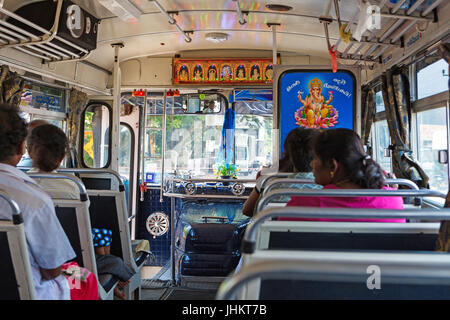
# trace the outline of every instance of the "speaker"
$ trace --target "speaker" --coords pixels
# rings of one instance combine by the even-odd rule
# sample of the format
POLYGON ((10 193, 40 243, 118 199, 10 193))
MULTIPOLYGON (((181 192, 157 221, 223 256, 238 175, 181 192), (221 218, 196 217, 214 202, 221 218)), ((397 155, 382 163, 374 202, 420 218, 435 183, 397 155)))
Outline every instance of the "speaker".
MULTIPOLYGON (((96 49, 97 45, 97 38, 99 19, 98 19, 69 0, 63 0, 60 16, 58 23, 58 30, 57 35, 62 38, 80 47, 89 51, 96 49)), ((26 4, 14 12, 16 14, 41 27, 49 31, 53 26, 55 18, 57 6, 57 1, 49 0, 26 4)), ((10 18, 9 22, 38 36, 42 36, 43 32, 38 32, 37 30, 14 19, 10 18)), ((78 52, 78 50, 60 41, 54 39, 52 42, 72 52, 78 52)))

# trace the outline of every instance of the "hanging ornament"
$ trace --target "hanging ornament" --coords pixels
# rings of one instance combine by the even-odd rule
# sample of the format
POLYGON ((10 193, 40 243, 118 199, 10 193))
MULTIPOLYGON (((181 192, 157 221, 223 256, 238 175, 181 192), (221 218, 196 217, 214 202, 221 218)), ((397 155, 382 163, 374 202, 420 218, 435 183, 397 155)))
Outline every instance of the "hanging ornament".
POLYGON ((339 32, 340 37, 344 43, 349 43, 352 36, 352 35, 349 29, 348 32, 345 32, 345 30, 348 24, 346 23, 345 23, 341 25, 339 32))
POLYGON ((337 60, 336 51, 334 45, 329 49, 329 53, 331 57, 331 65, 333 73, 336 73, 337 71, 337 60))

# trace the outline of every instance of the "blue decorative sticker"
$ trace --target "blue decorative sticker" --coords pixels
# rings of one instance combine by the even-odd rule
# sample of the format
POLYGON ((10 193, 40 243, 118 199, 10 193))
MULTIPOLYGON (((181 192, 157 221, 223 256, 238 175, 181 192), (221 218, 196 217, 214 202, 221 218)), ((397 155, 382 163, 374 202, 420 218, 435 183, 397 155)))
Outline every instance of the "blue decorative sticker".
POLYGON ((147 183, 151 183, 155 182, 155 173, 146 173, 146 181, 147 183))

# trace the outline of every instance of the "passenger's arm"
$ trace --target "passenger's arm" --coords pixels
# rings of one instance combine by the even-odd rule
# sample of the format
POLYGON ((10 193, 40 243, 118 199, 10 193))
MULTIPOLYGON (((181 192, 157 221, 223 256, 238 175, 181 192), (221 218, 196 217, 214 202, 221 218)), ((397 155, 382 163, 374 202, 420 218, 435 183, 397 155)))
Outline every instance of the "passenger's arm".
POLYGON ((40 268, 40 272, 41 274, 43 279, 48 281, 56 278, 60 275, 62 271, 62 267, 60 265, 60 267, 53 269, 46 269, 40 268))
POLYGON ((242 209, 243 214, 249 217, 253 217, 254 209, 257 201, 259 197, 259 192, 254 188, 246 201, 243 206, 243 211, 242 209))

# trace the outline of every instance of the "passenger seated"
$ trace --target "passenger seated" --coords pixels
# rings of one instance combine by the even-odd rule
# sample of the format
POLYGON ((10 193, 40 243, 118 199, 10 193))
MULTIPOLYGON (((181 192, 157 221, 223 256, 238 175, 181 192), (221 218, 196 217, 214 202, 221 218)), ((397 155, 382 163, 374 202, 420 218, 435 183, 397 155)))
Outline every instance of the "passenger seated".
MULTIPOLYGON (((286 178, 307 179, 314 179, 310 163, 313 157, 311 149, 312 138, 319 132, 314 129, 307 129, 298 127, 289 132, 284 143, 284 157, 279 162, 279 172, 295 172, 286 178)), ((261 192, 262 192, 261 188, 262 178, 260 178, 260 172, 258 172, 256 185, 249 197, 244 204, 242 213, 249 217, 253 216, 255 206, 261 192)), ((287 188, 321 189, 321 186, 314 184, 290 184, 288 185, 280 185, 280 187, 287 188)), ((283 197, 279 200, 285 202, 289 201, 289 198, 283 197)))
MULTIPOLYGON (((313 160, 311 164, 316 183, 322 185, 324 189, 381 189, 387 190, 394 189, 385 186, 385 174, 381 167, 365 153, 359 136, 352 130, 339 128, 322 131, 313 140, 313 160)), ((306 197, 293 196, 286 206, 328 207, 339 208, 337 207, 360 208, 393 209, 400 210, 404 208, 402 197, 332 197, 321 196, 315 197, 310 196, 306 197)), ((333 219, 295 218, 280 218, 280 220, 325 221, 361 221, 394 222, 405 222, 405 219, 333 219)))
MULTIPOLYGON (((28 150, 33 162, 33 168, 28 172, 33 173, 39 172, 50 173, 54 173, 64 159, 68 149, 68 141, 64 132, 56 126, 48 124, 49 125, 42 125, 33 130, 27 141, 28 150)), ((112 239, 112 233, 110 230, 94 227, 92 230, 95 254, 97 264, 98 274, 113 274, 121 280, 115 290, 115 295, 121 299, 125 299, 125 294, 119 289, 128 284, 129 280, 135 273, 120 258, 110 254, 110 247, 112 239)), ((72 181, 63 179, 36 179, 43 189, 54 199, 80 199, 79 189, 72 181)))
MULTIPOLYGON (((74 259, 76 255, 56 215, 53 203, 49 196, 42 190, 36 182, 16 167, 25 150, 25 139, 27 135, 27 126, 25 122, 19 115, 19 109, 11 105, 0 104, 0 189, 4 190, 12 199, 18 203, 24 219, 24 229, 27 242, 33 280, 37 300, 70 300, 71 294, 69 283, 62 274, 62 265, 66 262, 74 259)), ((11 219, 11 211, 6 202, 0 200, 0 219, 11 219)))
MULTIPOLYGON (((31 167, 32 165, 32 161, 28 153, 25 153, 22 157, 20 161, 17 166, 20 167, 31 167)), ((39 119, 31 121, 28 125, 28 136, 33 130, 33 129, 40 125, 47 124, 49 123, 45 120, 39 119)))

